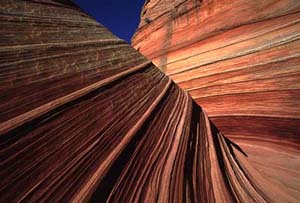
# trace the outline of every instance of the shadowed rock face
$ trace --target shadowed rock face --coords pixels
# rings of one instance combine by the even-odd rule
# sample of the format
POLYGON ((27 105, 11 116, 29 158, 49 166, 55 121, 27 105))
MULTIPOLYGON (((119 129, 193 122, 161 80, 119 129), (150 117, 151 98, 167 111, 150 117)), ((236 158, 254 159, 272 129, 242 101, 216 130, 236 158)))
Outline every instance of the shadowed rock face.
MULTIPOLYGON (((297 202, 296 196, 291 195, 290 188, 278 181, 271 178, 256 168, 257 163, 250 158, 248 151, 226 138, 208 119, 205 113, 191 98, 188 93, 182 90, 148 60, 91 18, 69 1, 55 1, 51 0, 25 1, 7 0, 1 2, 0 13, 0 90, 0 157, 0 202, 238 202, 297 202)), ((286 148, 279 160, 289 158, 294 160, 294 179, 298 180, 297 147, 287 153, 286 148)), ((231 129, 243 129, 238 121, 231 129)), ((292 168, 285 171, 289 179, 292 168)), ((253 154, 261 151, 254 150, 253 154)))
POLYGON ((188 91, 194 100, 206 111, 209 118, 225 136, 230 138, 240 145, 248 155, 248 160, 266 177, 282 184, 289 190, 291 196, 300 197, 300 163, 299 159, 300 149, 300 25, 300 0, 269 0, 265 1, 229 0, 205 0, 201 1, 183 0, 170 1, 166 0, 151 0, 145 2, 142 12, 139 28, 132 39, 132 45, 152 61, 182 88, 188 91), (146 23, 145 19, 152 19, 146 23))

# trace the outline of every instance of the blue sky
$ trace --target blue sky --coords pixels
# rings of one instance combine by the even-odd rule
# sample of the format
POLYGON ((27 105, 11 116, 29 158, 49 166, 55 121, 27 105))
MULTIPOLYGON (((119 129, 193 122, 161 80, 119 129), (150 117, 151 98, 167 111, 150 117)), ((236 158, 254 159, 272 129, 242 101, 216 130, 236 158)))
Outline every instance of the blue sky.
POLYGON ((140 15, 141 9, 145 1, 146 0, 72 0, 86 12, 93 17, 99 22, 105 26, 116 35, 130 43, 130 40, 138 25, 140 19, 140 15))

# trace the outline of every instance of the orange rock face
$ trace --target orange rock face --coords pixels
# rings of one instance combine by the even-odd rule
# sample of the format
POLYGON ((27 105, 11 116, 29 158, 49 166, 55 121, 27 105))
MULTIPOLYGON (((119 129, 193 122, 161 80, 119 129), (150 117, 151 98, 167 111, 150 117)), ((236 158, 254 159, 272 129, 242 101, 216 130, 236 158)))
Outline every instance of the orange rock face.
POLYGON ((174 80, 179 86, 188 91, 193 98, 207 113, 209 118, 225 136, 230 138, 240 145, 248 155, 248 159, 255 168, 266 178, 280 183, 287 189, 290 196, 300 198, 300 123, 300 0, 269 0, 265 1, 229 0, 205 0, 201 1, 191 0, 178 0, 174 1, 164 0, 150 0, 145 2, 142 12, 139 28, 132 39, 132 45, 143 54, 151 60, 164 72, 174 80))
MULTIPOLYGON (((156 202, 223 202, 299 202, 299 149, 297 143, 298 137, 295 132, 298 128, 296 114, 285 117, 286 121, 281 117, 243 117, 212 117, 213 121, 218 124, 223 124, 222 129, 240 143, 240 146, 222 134, 193 100, 188 93, 180 88, 168 77, 143 56, 123 41, 117 38, 71 2, 66 0, 35 0, 29 1, 7 0, 1 2, 0 13, 0 146, 0 203, 17 202, 156 202), (264 126, 269 126, 271 121, 274 125, 266 130, 264 126), (282 136, 280 141, 273 136, 282 136), (258 134, 268 130, 267 134, 258 134), (256 136, 251 137, 256 130, 256 136), (233 136, 235 132, 240 136, 233 136)), ((186 12, 199 7, 198 3, 185 3, 179 8, 186 12)), ((291 71, 296 78, 297 62, 293 65, 287 67, 285 73, 290 80, 291 71)), ((170 6, 163 5, 159 9, 169 13, 170 6)), ((234 109, 229 100, 224 99, 225 105, 234 109)), ((212 89, 206 94, 218 94, 212 89)), ((243 103, 238 99, 236 109, 243 103)), ((294 103, 290 103, 290 108, 295 110, 294 103)), ((289 84, 297 85, 291 79, 289 84)), ((296 101, 293 96, 289 101, 296 101)), ((147 20, 150 26, 152 20, 147 20)))
POLYGON ((204 113, 188 94, 182 90, 148 60, 123 41, 117 38, 74 5, 69 1, 42 0, 38 1, 11 1, 1 2, 0 13, 0 67, 0 138, 0 202, 6 203, 17 202, 180 202, 184 200, 196 202, 214 202, 214 198, 221 194, 223 200, 233 201, 230 191, 225 185, 228 179, 223 173, 227 170, 222 164, 226 155, 218 152, 234 153, 220 146, 232 147, 209 121, 204 113))

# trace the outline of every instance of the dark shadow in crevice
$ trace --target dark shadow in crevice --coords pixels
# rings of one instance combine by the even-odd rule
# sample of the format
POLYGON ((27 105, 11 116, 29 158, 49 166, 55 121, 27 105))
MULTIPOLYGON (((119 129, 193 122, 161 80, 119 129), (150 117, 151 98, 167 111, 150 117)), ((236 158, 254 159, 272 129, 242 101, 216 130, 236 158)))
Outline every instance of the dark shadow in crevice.
MULTIPOLYGON (((221 146, 218 138, 221 134, 215 125, 210 121, 209 121, 210 123, 212 135, 213 140, 215 147, 217 157, 220 168, 224 182, 226 185, 226 187, 230 193, 231 197, 233 197, 234 198, 235 196, 234 191, 233 193, 232 188, 228 178, 226 177, 228 177, 226 173, 226 168, 222 153, 221 148, 221 146)), ((234 202, 238 202, 238 200, 237 199, 233 199, 236 201, 234 202)))
POLYGON ((235 155, 234 154, 232 147, 233 146, 235 148, 245 156, 248 157, 247 153, 242 149, 239 145, 232 141, 220 132, 211 120, 210 123, 210 124, 213 130, 213 128, 217 129, 218 133, 219 131, 220 136, 222 136, 225 140, 225 141, 229 148, 231 153, 231 154, 235 155))
MULTIPOLYGON (((193 162, 195 155, 197 136, 197 123, 199 123, 200 117, 200 108, 193 100, 192 103, 192 111, 190 129, 190 134, 188 142, 187 150, 185 158, 184 171, 184 178, 185 184, 182 185, 184 193, 184 199, 188 199, 187 195, 186 186, 186 183, 190 189, 187 191, 191 194, 189 194, 190 202, 192 203, 196 202, 198 196, 199 198, 200 194, 195 194, 193 182, 193 176, 190 174, 193 174, 193 162)), ((202 192, 206 192, 204 191, 198 191, 199 193, 202 192)))
POLYGON ((225 140, 226 143, 229 147, 231 153, 234 154, 232 147, 232 146, 234 147, 245 156, 248 157, 247 153, 244 151, 242 149, 239 145, 235 143, 228 138, 223 135, 222 135, 225 140))
POLYGON ((98 186, 92 195, 89 201, 89 202, 93 203, 102 202, 107 202, 109 196, 111 192, 118 180, 122 172, 125 168, 136 148, 136 147, 144 136, 145 135, 149 125, 154 119, 158 112, 163 108, 168 96, 170 93, 172 88, 169 88, 166 93, 155 108, 150 115, 150 116, 146 121, 141 127, 124 149, 119 156, 114 162, 110 168, 105 176, 98 185, 98 186))

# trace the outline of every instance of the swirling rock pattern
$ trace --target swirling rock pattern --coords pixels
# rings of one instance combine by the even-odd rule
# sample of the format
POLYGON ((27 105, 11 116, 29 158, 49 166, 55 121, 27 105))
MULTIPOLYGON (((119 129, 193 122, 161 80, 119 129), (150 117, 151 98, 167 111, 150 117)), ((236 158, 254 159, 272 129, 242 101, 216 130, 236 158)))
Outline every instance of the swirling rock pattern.
POLYGON ((179 86, 188 91, 195 101, 206 111, 209 118, 225 136, 238 143, 248 155, 248 161, 266 177, 282 184, 288 189, 291 196, 300 197, 300 164, 299 160, 300 154, 300 32, 300 1, 294 0, 269 0, 265 1, 229 0, 178 0, 174 1, 164 0, 147 0, 143 8, 139 28, 132 39, 132 45, 149 59, 175 81, 179 86))
MULTIPOLYGON (((296 197, 290 195, 290 190, 279 181, 270 179, 256 169, 255 164, 241 148, 223 135, 208 119, 205 113, 191 98, 188 93, 177 86, 163 73, 144 57, 124 42, 116 37, 68 0, 33 0, 29 1, 11 0, 3 0, 0 9, 0 90, 0 178, 0 202, 187 202, 297 202, 296 197)), ((295 180, 298 173, 295 168, 295 180)), ((235 125, 236 130, 241 126, 235 125)))

